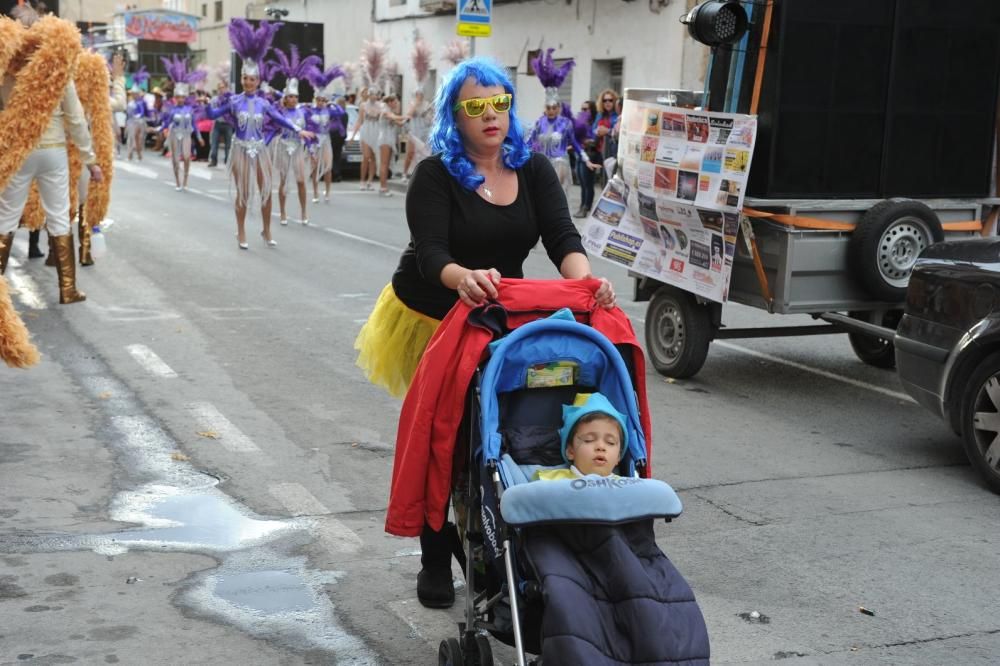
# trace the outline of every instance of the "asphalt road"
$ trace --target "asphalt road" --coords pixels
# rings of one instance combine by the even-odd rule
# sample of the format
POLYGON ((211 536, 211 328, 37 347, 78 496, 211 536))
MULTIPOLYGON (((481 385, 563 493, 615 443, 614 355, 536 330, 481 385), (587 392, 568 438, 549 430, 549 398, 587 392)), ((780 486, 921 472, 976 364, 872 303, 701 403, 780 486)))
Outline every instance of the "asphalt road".
MULTIPOLYGON (((173 192, 167 161, 151 158, 116 170, 107 255, 78 275, 87 303, 58 307, 54 271, 25 258, 26 234, 19 234, 9 275, 44 361, 29 371, 0 370, 4 404, 0 425, 0 664, 122 663, 133 664, 434 664, 439 639, 454 634, 464 593, 452 611, 425 611, 415 599, 418 541, 391 537, 382 531, 399 403, 367 384, 354 365, 353 339, 393 269, 407 236, 402 195, 384 199, 348 183, 337 186, 332 203, 313 205, 310 226, 273 227, 279 246, 269 250, 258 236, 259 218, 249 221, 250 252, 238 251, 224 173, 195 166, 189 193, 173 192)), ((658 541, 693 587, 709 625, 714 663, 887 664, 994 664, 1000 661, 999 577, 1000 499, 982 486, 949 429, 905 397, 892 373, 861 365, 842 336, 715 342, 704 370, 692 380, 672 382, 647 374, 654 429, 654 474, 676 487, 686 507, 681 519, 657 526, 658 541)), ((725 322, 735 326, 771 326, 805 322, 729 305, 725 322)), ((598 261, 597 271, 613 279, 620 294, 631 293, 630 280, 618 266, 598 261)), ((556 277, 543 252, 534 251, 525 268, 530 277, 556 277)), ((622 303, 640 331, 645 304, 622 303)))

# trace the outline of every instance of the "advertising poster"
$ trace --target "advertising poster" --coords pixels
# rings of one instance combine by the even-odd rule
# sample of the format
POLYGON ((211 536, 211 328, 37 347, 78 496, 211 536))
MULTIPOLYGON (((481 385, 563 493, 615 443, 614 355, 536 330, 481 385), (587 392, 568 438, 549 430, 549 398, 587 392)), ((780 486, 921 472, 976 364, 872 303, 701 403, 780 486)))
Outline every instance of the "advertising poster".
POLYGON ((726 302, 739 221, 757 129, 756 117, 692 110, 626 99, 624 106, 618 156, 619 174, 607 184, 583 230, 584 244, 589 252, 640 273, 718 302, 726 302))

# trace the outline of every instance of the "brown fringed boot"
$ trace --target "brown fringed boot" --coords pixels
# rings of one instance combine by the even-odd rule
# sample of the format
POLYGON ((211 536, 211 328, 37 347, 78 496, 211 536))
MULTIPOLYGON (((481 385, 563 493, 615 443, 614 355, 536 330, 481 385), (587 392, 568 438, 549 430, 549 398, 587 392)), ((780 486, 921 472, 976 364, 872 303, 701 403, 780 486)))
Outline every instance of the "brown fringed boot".
POLYGON ((83 206, 81 206, 78 218, 79 220, 79 237, 80 241, 79 260, 81 266, 92 266, 94 262, 91 252, 91 241, 92 233, 90 225, 84 218, 83 213, 83 206))
POLYGON ((6 269, 13 242, 14 233, 12 231, 11 233, 0 235, 0 275, 4 274, 6 269))
POLYGON ((45 263, 46 266, 57 267, 57 260, 54 248, 53 241, 53 237, 47 233, 48 243, 48 251, 45 263))
POLYGON ((73 246, 73 235, 71 233, 56 237, 50 236, 51 253, 55 256, 61 304, 68 304, 86 300, 86 295, 76 289, 76 259, 73 246))

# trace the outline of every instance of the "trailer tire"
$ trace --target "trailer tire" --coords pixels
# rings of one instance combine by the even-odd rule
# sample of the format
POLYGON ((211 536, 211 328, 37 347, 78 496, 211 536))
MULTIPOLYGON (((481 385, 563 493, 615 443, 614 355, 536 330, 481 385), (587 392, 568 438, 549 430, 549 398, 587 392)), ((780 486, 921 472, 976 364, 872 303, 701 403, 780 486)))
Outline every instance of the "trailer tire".
MULTIPOLYGON (((895 351, 893 341, 859 333, 848 332, 848 337, 852 348, 857 357, 863 362, 874 367, 889 369, 896 368, 895 351)), ((901 310, 892 310, 884 314, 876 321, 870 322, 889 328, 895 329, 898 325, 902 314, 901 310)), ((871 320, 869 313, 852 311, 848 313, 851 318, 867 321, 871 320)))
POLYGON ((855 275, 871 295, 878 299, 893 303, 904 300, 911 270, 921 252, 928 246, 944 239, 941 222, 933 210, 921 202, 912 200, 887 200, 879 203, 863 214, 850 238, 848 246, 848 259, 855 275))
POLYGON ((693 377, 704 365, 713 334, 709 307, 698 303, 694 295, 666 284, 659 288, 652 296, 646 313, 645 330, 646 345, 653 367, 662 375, 679 379, 693 377))

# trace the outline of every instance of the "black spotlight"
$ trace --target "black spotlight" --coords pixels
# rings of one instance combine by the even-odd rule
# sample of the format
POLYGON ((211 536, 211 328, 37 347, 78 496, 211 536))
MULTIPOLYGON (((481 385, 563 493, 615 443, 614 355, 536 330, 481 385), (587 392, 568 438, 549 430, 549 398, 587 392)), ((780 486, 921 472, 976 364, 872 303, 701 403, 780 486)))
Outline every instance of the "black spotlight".
POLYGON ((739 40, 746 31, 748 26, 748 18, 745 11, 737 0, 710 0, 695 7, 680 19, 687 27, 692 38, 701 43, 714 47, 726 44, 732 44, 739 40))

